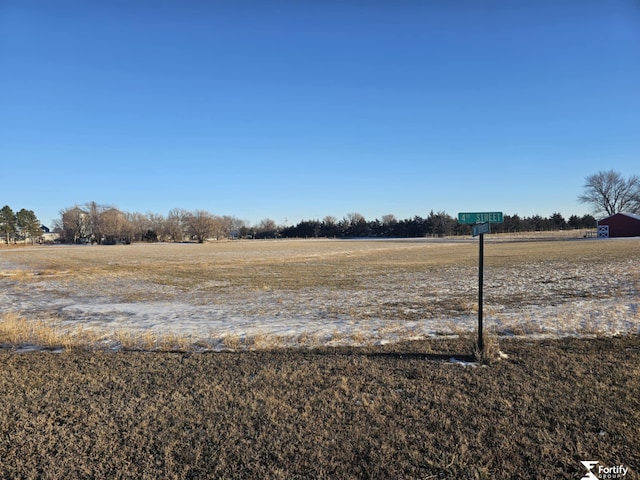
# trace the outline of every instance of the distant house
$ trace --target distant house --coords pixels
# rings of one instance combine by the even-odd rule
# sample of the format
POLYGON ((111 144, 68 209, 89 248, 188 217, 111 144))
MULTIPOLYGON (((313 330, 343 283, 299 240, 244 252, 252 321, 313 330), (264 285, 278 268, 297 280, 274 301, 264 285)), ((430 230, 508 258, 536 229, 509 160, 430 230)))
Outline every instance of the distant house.
POLYGON ((45 225, 41 225, 40 230, 42 231, 42 235, 39 238, 39 243, 48 243, 46 244, 53 243, 59 241, 60 237, 60 234, 51 232, 49 228, 45 225))
POLYGON ((640 215, 629 213, 618 213, 598 221, 598 238, 631 237, 640 236, 640 215))

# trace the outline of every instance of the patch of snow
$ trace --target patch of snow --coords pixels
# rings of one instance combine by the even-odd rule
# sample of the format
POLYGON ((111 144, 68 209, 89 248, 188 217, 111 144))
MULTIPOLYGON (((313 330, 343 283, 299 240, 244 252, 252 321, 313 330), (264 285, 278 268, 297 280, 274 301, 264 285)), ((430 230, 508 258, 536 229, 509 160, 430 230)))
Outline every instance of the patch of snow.
POLYGON ((449 361, 451 363, 465 367, 473 367, 478 366, 478 362, 470 362, 457 359, 453 357, 451 357, 449 361))
MULTIPOLYGON (((278 346, 303 346, 378 345, 433 336, 448 336, 475 332, 477 325, 477 315, 472 308, 476 299, 477 279, 464 268, 452 267, 434 272, 404 272, 363 279, 357 290, 320 287, 292 290, 254 290, 230 287, 225 281, 208 282, 186 293, 170 287, 118 278, 105 280, 100 285, 50 278, 40 278, 32 283, 23 283, 9 276, 0 277, 0 313, 13 310, 28 318, 52 318, 67 326, 79 326, 108 337, 118 331, 136 334, 175 335, 187 338, 194 344, 209 345, 211 350, 224 350, 234 341, 244 348, 272 343, 278 346), (138 296, 136 301, 126 300, 138 296)), ((541 338, 598 334, 609 335, 640 333, 640 300, 637 289, 638 267, 636 261, 609 265, 604 273, 601 266, 569 264, 551 269, 543 264, 533 266, 524 271, 512 268, 488 269, 485 275, 485 329, 500 335, 541 338)), ((10 272, 14 267, 6 261, 0 263, 0 270, 10 272)))

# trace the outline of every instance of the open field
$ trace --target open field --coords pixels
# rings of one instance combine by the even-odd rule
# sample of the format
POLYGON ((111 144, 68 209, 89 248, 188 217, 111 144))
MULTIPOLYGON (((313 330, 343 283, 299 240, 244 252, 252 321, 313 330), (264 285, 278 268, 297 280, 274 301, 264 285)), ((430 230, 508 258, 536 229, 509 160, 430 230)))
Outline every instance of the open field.
POLYGON ((485 366, 473 363, 477 277, 477 244, 471 241, 295 241, 229 242, 201 245, 62 246, 0 249, 0 372, 0 478, 230 478, 357 478, 458 479, 581 478, 586 472, 580 461, 629 468, 625 480, 637 478, 640 471, 640 300, 640 239, 518 242, 495 241, 485 244, 485 320, 504 355, 485 366))
POLYGON ((320 479, 351 478, 392 479, 516 479, 547 478, 577 480, 587 472, 579 462, 591 459, 606 467, 622 465, 629 470, 624 480, 638 478, 640 464, 640 337, 629 336, 613 338, 543 340, 505 339, 500 346, 509 357, 487 366, 465 366, 448 360, 470 350, 469 341, 443 338, 373 347, 221 353, 115 352, 73 350, 58 354, 43 352, 20 354, 0 351, 0 478, 65 478, 178 479, 207 478, 320 479))
MULTIPOLYGON (((35 343, 49 337, 48 346, 89 343, 110 348, 157 348, 212 350, 270 348, 276 346, 322 346, 369 345, 474 331, 477 312, 477 243, 473 241, 385 241, 285 240, 281 241, 234 241, 205 244, 141 244, 126 246, 61 246, 0 249, 0 300, 2 319, 0 344, 35 343)), ((487 239, 485 251, 485 317, 487 328, 500 335, 566 335, 638 333, 640 329, 640 239, 511 242, 487 239)))

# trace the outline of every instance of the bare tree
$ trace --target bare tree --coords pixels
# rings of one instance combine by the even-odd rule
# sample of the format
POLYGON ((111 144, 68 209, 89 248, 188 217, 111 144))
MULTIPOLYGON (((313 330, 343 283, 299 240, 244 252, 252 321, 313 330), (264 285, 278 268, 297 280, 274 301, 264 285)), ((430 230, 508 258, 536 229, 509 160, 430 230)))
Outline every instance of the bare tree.
POLYGON ((229 238, 235 233, 237 235, 244 222, 234 217, 228 216, 214 216, 214 229, 212 233, 212 238, 218 239, 229 238))
POLYGON ((324 217, 323 222, 326 225, 332 227, 336 226, 337 222, 338 222, 336 217, 334 216, 329 215, 324 217))
POLYGON ((167 222, 166 218, 160 214, 148 213, 147 216, 149 224, 149 229, 145 234, 150 233, 152 238, 155 233, 155 238, 160 241, 166 241, 169 237, 166 226, 167 222))
POLYGON ((601 171, 596 174, 585 177, 584 193, 577 198, 582 203, 590 204, 595 214, 602 214, 611 215, 622 212, 635 213, 640 213, 640 178, 636 175, 631 175, 628 179, 624 179, 621 174, 613 170, 601 171))
POLYGON ((110 208, 100 213, 98 220, 100 227, 101 237, 97 240, 107 244, 112 244, 123 241, 130 242, 132 233, 132 229, 131 224, 124 213, 115 208, 110 208))
POLYGON ((191 214, 191 213, 184 209, 179 208, 175 208, 170 211, 166 220, 165 230, 168 236, 173 242, 178 242, 184 241, 185 237, 188 233, 188 224, 187 222, 191 214))
POLYGON ((61 236, 64 241, 70 243, 79 243, 84 241, 88 242, 92 234, 89 218, 89 213, 77 206, 70 208, 64 209, 60 211, 62 232, 61 236))
POLYGON ((242 228, 246 226, 246 222, 235 217, 231 216, 222 216, 221 220, 225 237, 236 237, 240 236, 240 232, 242 228))
POLYGON ((137 212, 131 213, 125 213, 128 221, 131 227, 132 239, 134 241, 141 241, 148 230, 150 230, 150 222, 148 216, 144 214, 137 212))
POLYGON ((382 216, 382 224, 386 226, 392 225, 398 222, 394 214, 387 214, 382 216))
POLYGON ((264 218, 266 219, 261 220, 257 227, 257 232, 256 233, 259 238, 277 238, 278 229, 275 221, 269 218, 264 218))
POLYGON ((92 241, 100 242, 103 235, 101 224, 101 215, 107 208, 100 206, 94 201, 85 206, 88 208, 88 214, 89 228, 92 237, 92 241))
POLYGON ((187 223, 190 235, 200 243, 203 243, 206 239, 214 237, 219 224, 216 220, 216 217, 207 211, 197 210, 187 217, 187 223))
POLYGON ((351 212, 346 215, 346 221, 351 225, 358 225, 362 223, 366 223, 366 221, 365 217, 361 214, 357 212, 351 212))

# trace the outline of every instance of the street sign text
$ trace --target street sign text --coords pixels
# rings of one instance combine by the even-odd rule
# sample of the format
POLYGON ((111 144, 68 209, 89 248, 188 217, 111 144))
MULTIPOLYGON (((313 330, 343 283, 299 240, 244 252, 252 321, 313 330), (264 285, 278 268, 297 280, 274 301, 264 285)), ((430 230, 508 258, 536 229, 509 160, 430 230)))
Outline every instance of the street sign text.
POLYGON ((458 213, 458 222, 462 224, 491 223, 503 223, 503 212, 464 212, 462 213, 458 213))

